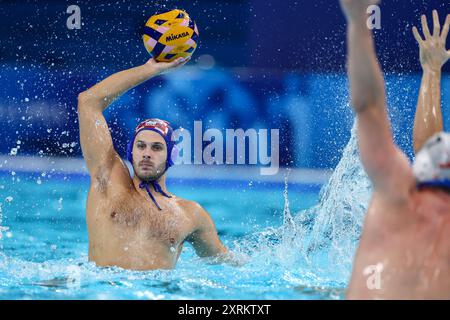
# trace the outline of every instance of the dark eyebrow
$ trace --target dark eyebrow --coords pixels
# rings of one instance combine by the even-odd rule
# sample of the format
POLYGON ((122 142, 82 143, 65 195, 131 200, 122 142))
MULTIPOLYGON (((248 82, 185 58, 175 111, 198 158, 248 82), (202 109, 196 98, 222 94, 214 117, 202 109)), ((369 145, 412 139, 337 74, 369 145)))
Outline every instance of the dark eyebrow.
MULTIPOLYGON (((159 145, 164 146, 164 144, 160 142, 153 142, 149 144, 155 145, 159 145)), ((137 140, 137 143, 142 143, 147 144, 146 142, 141 140, 137 140)))

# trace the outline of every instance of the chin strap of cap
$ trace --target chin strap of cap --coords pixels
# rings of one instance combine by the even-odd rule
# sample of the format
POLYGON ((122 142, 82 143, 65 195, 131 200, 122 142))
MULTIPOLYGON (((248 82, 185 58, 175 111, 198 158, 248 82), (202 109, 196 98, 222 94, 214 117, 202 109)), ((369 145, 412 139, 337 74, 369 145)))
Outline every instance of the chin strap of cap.
POLYGON ((161 208, 156 201, 154 197, 151 193, 150 191, 149 184, 151 184, 156 192, 157 192, 168 198, 172 198, 171 196, 164 192, 158 182, 154 181, 149 181, 151 182, 142 182, 139 184, 139 188, 145 188, 148 194, 159 210, 163 210, 161 208))

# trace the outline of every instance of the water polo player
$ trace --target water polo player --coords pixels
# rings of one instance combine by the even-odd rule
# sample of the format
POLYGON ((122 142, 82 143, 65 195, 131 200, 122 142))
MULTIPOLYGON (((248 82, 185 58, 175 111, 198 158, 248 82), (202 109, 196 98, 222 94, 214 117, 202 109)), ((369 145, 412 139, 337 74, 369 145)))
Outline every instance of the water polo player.
POLYGON ((166 121, 155 119, 148 119, 137 126, 128 148, 128 159, 132 163, 135 175, 131 177, 127 168, 115 150, 107 123, 102 113, 113 101, 126 91, 159 74, 176 68, 186 63, 188 59, 180 58, 172 62, 160 62, 150 59, 146 64, 114 74, 79 95, 78 102, 78 112, 82 152, 91 178, 91 183, 87 203, 87 220, 89 239, 89 260, 100 266, 117 266, 128 269, 142 270, 174 268, 185 241, 192 244, 197 254, 202 257, 214 257, 224 262, 230 255, 219 239, 213 222, 208 213, 197 203, 179 198, 168 192, 165 183, 167 170, 172 164, 171 152, 174 145, 171 139, 172 128, 166 121))
MULTIPOLYGON (((365 221, 363 232, 354 262, 353 271, 346 298, 355 299, 450 299, 450 293, 450 134, 440 133, 433 135, 420 149, 411 169, 407 158, 394 144, 387 114, 385 92, 383 78, 376 56, 371 32, 366 25, 367 15, 366 10, 369 5, 376 4, 375 0, 339 0, 348 22, 348 65, 353 109, 357 113, 359 146, 362 163, 372 182, 374 190, 365 221)), ((438 17, 435 12, 433 36, 429 32, 426 23, 422 23, 425 39, 421 49, 422 62, 429 61, 431 55, 437 60, 440 54, 442 65, 449 58, 449 52, 444 49, 450 22, 450 17, 447 18, 441 34, 438 17)))

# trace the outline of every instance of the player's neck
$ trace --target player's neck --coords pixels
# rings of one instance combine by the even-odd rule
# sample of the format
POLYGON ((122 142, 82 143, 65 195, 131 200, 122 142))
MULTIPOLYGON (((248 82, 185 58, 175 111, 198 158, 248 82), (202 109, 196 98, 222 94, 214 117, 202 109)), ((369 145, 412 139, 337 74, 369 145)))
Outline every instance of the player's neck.
POLYGON ((165 174, 159 178, 156 180, 151 180, 147 181, 143 180, 136 176, 133 177, 133 183, 137 191, 138 190, 142 190, 143 193, 146 193, 146 190, 140 187, 143 183, 151 187, 149 189, 152 194, 156 194, 157 193, 153 187, 152 186, 154 182, 156 182, 166 194, 168 191, 166 185, 166 176, 165 174))

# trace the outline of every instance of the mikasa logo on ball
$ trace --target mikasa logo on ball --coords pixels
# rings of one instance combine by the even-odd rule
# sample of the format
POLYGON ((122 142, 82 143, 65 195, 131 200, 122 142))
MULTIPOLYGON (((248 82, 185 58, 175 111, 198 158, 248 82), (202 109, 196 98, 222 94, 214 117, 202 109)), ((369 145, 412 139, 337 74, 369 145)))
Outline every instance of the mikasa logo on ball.
POLYGON ((183 33, 176 35, 171 34, 170 36, 166 37, 166 42, 167 42, 179 39, 190 35, 189 34, 188 32, 183 32, 183 33))

